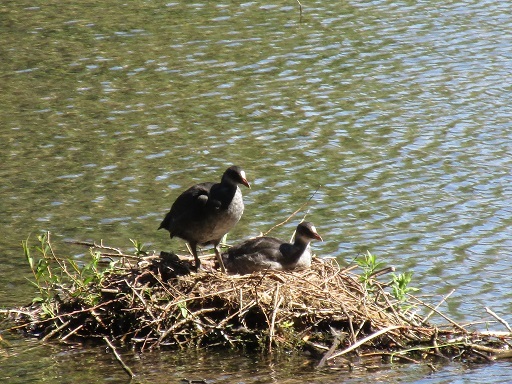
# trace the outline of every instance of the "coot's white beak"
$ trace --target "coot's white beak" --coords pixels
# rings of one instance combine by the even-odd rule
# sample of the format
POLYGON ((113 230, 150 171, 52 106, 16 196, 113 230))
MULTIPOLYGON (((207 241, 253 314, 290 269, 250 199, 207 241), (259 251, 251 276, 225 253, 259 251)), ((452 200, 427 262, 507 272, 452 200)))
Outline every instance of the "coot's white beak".
POLYGON ((243 186, 244 185, 250 189, 251 188, 249 182, 247 180, 246 175, 244 171, 243 171, 240 173, 241 177, 243 186))

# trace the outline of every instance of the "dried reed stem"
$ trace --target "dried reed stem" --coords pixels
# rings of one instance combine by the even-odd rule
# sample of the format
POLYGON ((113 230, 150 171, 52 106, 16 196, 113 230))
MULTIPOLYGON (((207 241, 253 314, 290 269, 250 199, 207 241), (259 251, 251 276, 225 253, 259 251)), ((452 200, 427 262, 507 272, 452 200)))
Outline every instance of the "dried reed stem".
POLYGON ((116 359, 120 364, 127 374, 133 379, 134 375, 132 371, 124 362, 121 357, 118 353, 115 347, 111 342, 105 335, 103 339, 111 349, 116 359))

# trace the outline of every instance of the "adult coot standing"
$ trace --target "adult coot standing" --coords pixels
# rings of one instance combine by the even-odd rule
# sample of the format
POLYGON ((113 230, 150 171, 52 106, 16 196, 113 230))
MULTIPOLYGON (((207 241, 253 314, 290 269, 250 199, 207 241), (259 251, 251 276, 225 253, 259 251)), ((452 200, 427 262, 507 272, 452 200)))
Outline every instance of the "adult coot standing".
POLYGON ((170 238, 176 236, 186 240, 189 244, 195 260, 196 269, 200 268, 200 260, 197 254, 197 245, 203 245, 212 244, 222 271, 226 273, 218 246, 223 236, 231 230, 240 219, 243 213, 244 207, 241 189, 237 186, 241 184, 251 188, 244 171, 239 166, 231 166, 224 173, 220 183, 207 182, 194 185, 182 193, 173 204, 169 212, 161 223, 158 229, 164 228, 170 232, 170 238))
POLYGON ((297 268, 307 268, 311 266, 311 252, 309 244, 314 239, 322 241, 321 237, 312 223, 308 222, 302 222, 297 227, 295 234, 295 239, 293 244, 282 241, 273 237, 258 237, 250 239, 238 245, 231 247, 228 251, 222 255, 224 265, 228 272, 232 273, 245 274, 268 269, 277 270, 289 270, 297 268))

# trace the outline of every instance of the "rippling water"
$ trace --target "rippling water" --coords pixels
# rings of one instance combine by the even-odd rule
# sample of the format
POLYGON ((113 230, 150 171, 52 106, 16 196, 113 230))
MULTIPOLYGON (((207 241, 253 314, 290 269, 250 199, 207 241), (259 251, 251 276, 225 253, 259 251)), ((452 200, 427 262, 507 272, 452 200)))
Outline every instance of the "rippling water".
POLYGON ((505 271, 511 268, 512 180, 512 113, 509 100, 512 79, 512 17, 507 3, 494 0, 427 2, 383 1, 305 2, 301 18, 294 0, 275 2, 146 2, 77 4, 8 2, 2 6, 0 115, 3 144, 0 191, 3 281, 0 298, 7 306, 27 302, 31 296, 19 241, 46 229, 52 231, 59 252, 81 255, 84 251, 60 243, 64 239, 103 239, 112 245, 126 247, 130 238, 138 238, 156 250, 183 247, 182 243, 154 230, 178 193, 194 182, 218 179, 228 164, 243 165, 254 188, 244 191, 247 212, 230 237, 232 241, 252 236, 285 219, 312 196, 309 206, 273 234, 287 239, 304 213, 315 224, 326 241, 313 244, 318 256, 336 256, 343 264, 367 249, 400 271, 413 271, 413 283, 436 302, 455 287, 445 310, 458 321, 491 320, 484 310, 487 305, 510 322, 512 284, 505 271))
MULTIPOLYGON (((499 362, 492 365, 463 366, 459 363, 447 364, 434 373, 426 366, 411 364, 369 364, 357 367, 351 371, 344 369, 315 369, 311 361, 304 357, 291 355, 263 356, 256 354, 240 354, 211 351, 207 353, 199 351, 151 351, 138 355, 132 352, 123 352, 123 359, 137 374, 133 382, 150 382, 156 384, 199 382, 203 381, 209 384, 226 383, 255 384, 281 383, 290 384, 334 384, 345 383, 349 384, 373 382, 378 383, 404 383, 433 384, 456 383, 502 383, 510 381, 509 363, 499 362)), ((0 376, 4 381, 13 384, 24 384, 28 382, 50 382, 127 383, 127 375, 117 365, 114 357, 103 349, 95 346, 81 347, 50 345, 42 345, 35 342, 25 342, 26 346, 20 346, 18 341, 14 346, 17 351, 23 351, 23 356, 9 356, 3 359, 0 374, 7 371, 7 375, 0 376)))

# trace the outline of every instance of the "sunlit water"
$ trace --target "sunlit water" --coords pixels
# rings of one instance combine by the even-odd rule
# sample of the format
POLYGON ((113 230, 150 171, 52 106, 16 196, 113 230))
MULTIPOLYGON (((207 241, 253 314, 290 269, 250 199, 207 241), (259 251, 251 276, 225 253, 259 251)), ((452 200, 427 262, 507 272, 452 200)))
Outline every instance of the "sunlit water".
MULTIPOLYGON (((196 181, 217 180, 230 163, 244 166, 253 189, 243 189, 246 205, 244 217, 228 238, 232 242, 260 233, 285 219, 311 197, 311 201, 295 218, 272 233, 286 239, 303 216, 314 222, 325 241, 313 243, 318 256, 335 256, 344 264, 368 249, 384 263, 413 273, 413 284, 434 303, 455 288, 443 310, 458 322, 493 320, 483 309, 486 305, 510 322, 512 284, 508 276, 512 243, 512 113, 509 100, 512 83, 512 16, 507 2, 494 1, 402 2, 398 1, 306 2, 300 18, 295 0, 276 2, 141 2, 77 5, 11 2, 2 5, 0 87, 1 138, 4 145, 0 153, 1 261, 0 303, 3 307, 27 303, 33 295, 20 245, 21 240, 50 229, 57 253, 82 257, 86 250, 63 243, 63 239, 104 240, 110 245, 128 248, 130 238, 137 238, 154 250, 183 248, 183 243, 155 230, 178 193, 196 181)), ((449 366, 445 375, 470 379, 473 372, 449 366)), ((417 372, 419 382, 450 382, 425 379, 417 372)))

